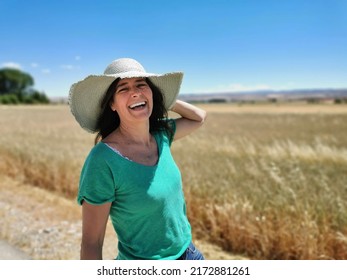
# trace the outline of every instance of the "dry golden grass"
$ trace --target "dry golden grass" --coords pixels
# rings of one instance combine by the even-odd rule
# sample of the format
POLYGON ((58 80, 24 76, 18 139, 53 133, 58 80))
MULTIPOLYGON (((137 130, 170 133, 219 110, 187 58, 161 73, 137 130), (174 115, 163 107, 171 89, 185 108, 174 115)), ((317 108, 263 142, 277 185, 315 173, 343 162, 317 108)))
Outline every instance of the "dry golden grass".
POLYGON ((233 104, 227 103, 205 104, 198 105, 212 113, 250 113, 273 114, 283 114, 287 113, 294 114, 314 114, 318 113, 329 114, 347 114, 347 105, 337 105, 329 103, 313 104, 309 105, 303 101, 304 102, 280 103, 275 104, 267 103, 257 103, 253 104, 247 103, 237 103, 233 104))
MULTIPOLYGON (((174 143, 173 154, 182 171, 189 214, 196 238, 208 240, 231 252, 242 254, 258 259, 347 259, 347 105, 256 105, 224 105, 201 105, 209 111, 208 120, 202 128, 190 136, 174 143)), ((71 198, 76 195, 80 169, 86 156, 93 144, 93 136, 86 133, 76 124, 66 106, 53 106, 31 107, 19 106, 15 107, 0 107, 0 125, 1 129, 0 150, 0 172, 21 181, 36 185, 71 198)))

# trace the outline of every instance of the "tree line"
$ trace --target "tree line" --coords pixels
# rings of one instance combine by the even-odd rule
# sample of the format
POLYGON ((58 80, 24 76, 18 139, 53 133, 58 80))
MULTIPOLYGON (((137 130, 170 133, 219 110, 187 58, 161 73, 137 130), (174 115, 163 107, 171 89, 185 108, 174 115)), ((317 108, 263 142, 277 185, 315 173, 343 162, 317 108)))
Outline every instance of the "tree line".
POLYGON ((33 77, 29 74, 17 69, 8 68, 0 69, 0 104, 46 104, 50 102, 48 98, 44 93, 34 89, 34 81, 33 77))

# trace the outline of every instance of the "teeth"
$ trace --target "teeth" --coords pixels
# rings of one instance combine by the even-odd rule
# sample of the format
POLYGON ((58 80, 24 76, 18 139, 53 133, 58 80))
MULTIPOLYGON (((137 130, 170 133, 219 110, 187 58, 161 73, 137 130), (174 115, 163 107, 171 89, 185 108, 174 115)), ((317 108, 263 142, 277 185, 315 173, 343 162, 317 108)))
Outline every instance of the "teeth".
POLYGON ((136 103, 129 106, 129 108, 133 109, 134 108, 140 106, 144 106, 145 104, 145 102, 138 102, 140 103, 136 103))

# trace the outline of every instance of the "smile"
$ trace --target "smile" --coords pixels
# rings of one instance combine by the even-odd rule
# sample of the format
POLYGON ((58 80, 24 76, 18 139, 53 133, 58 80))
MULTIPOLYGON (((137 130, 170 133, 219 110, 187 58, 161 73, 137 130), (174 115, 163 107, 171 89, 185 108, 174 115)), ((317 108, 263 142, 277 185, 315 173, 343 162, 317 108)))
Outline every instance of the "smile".
POLYGON ((146 105, 146 102, 145 101, 141 102, 135 103, 129 106, 130 109, 133 109, 143 107, 146 105))

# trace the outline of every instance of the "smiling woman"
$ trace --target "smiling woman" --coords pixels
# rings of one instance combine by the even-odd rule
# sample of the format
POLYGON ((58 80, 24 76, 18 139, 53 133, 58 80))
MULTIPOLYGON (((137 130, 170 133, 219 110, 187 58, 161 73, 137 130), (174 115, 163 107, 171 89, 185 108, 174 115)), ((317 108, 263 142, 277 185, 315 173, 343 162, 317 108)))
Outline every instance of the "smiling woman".
POLYGON ((204 259, 197 248, 192 254, 190 248, 195 248, 192 242, 191 227, 186 214, 186 205, 182 185, 181 174, 171 154, 170 148, 173 141, 189 134, 202 125, 206 117, 205 111, 187 103, 176 100, 184 73, 170 73, 161 75, 146 72, 136 60, 126 58, 114 61, 106 69, 104 75, 88 77, 84 80, 72 85, 70 92, 70 108, 78 123, 89 132, 98 132, 95 145, 88 155, 82 170, 77 201, 82 205, 82 230, 81 259, 102 259, 102 251, 107 221, 109 216, 118 237, 118 259, 204 259), (168 119, 168 109, 181 116, 177 119, 168 119))
MULTIPOLYGON (((137 81, 135 84, 135 95, 128 99, 129 102, 135 102, 129 105, 125 104, 124 108, 132 106, 134 111, 135 105, 139 104, 139 98, 145 99, 142 92, 145 87, 147 95, 149 89, 151 92, 151 97, 143 101, 146 105, 144 106, 151 110, 150 111, 149 119, 150 125, 149 129, 151 133, 163 129, 170 130, 163 116, 167 116, 167 110, 164 104, 164 96, 156 86, 147 78, 120 79, 118 78, 111 84, 101 102, 101 111, 97 126, 100 128, 95 139, 95 144, 104 138, 105 138, 120 125, 120 120, 119 113, 116 111, 117 105, 119 103, 128 96, 125 92, 129 92, 129 86, 127 81, 137 81), (117 103, 116 99, 120 99, 117 103), (155 107, 153 111, 153 106, 155 107)), ((135 109, 140 111, 142 107, 135 106, 141 108, 135 109)), ((122 106, 118 106, 121 110, 122 106)))
POLYGON ((126 118, 131 113, 129 117, 135 121, 140 117, 149 118, 152 112, 153 105, 152 102, 152 91, 147 83, 144 78, 128 78, 120 81, 116 87, 116 91, 113 97, 111 104, 111 109, 119 114, 124 113, 126 118), (134 115, 133 112, 138 112, 134 115), (140 111, 143 114, 139 114, 140 111))

